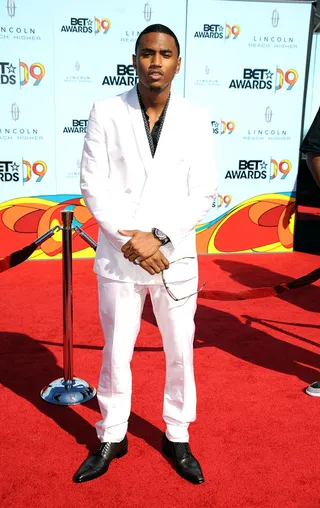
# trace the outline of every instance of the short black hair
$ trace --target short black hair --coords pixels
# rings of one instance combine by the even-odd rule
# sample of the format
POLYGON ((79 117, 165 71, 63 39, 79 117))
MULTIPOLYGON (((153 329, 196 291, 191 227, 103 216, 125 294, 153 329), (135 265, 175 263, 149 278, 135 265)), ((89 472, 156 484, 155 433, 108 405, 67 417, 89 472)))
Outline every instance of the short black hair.
POLYGON ((137 51, 141 37, 146 34, 151 33, 162 33, 170 35, 174 39, 176 47, 178 52, 178 56, 180 56, 180 46, 178 40, 176 36, 172 30, 166 26, 161 24, 154 24, 145 28, 139 35, 136 42, 135 49, 135 53, 137 53, 137 51))

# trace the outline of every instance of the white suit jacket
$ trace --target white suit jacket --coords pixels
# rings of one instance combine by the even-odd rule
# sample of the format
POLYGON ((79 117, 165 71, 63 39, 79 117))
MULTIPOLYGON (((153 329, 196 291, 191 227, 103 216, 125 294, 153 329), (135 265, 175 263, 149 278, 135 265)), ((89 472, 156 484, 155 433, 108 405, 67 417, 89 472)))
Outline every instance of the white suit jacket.
POLYGON ((211 207, 216 189, 217 177, 213 154, 213 135, 209 115, 205 110, 172 93, 163 127, 154 158, 151 154, 136 90, 134 89, 117 96, 96 102, 91 111, 85 138, 81 166, 81 190, 85 203, 100 227, 94 270, 98 274, 109 279, 144 284, 162 283, 158 275, 151 275, 141 268, 124 258, 121 248, 130 238, 119 234, 118 229, 150 231, 154 227, 164 232, 172 242, 160 248, 163 253, 170 261, 187 256, 195 256, 194 260, 179 263, 173 268, 166 271, 167 280, 182 281, 198 276, 195 240, 195 227, 211 207))

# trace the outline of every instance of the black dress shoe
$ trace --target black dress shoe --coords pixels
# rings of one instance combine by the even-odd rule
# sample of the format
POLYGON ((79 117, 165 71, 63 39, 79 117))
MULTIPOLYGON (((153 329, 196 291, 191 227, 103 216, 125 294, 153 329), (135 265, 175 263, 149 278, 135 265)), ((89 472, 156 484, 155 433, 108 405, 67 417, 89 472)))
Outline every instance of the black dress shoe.
POLYGON ((162 450, 165 455, 170 458, 174 460, 177 472, 185 479, 192 483, 197 484, 203 483, 204 479, 199 462, 195 458, 192 454, 188 443, 176 442, 171 442, 164 434, 162 444, 162 450))
POLYGON ((119 458, 125 455, 128 450, 128 441, 126 436, 121 442, 117 443, 105 442, 101 443, 100 448, 83 462, 78 470, 73 477, 73 481, 77 483, 81 483, 95 479, 107 472, 110 462, 115 458, 119 458))

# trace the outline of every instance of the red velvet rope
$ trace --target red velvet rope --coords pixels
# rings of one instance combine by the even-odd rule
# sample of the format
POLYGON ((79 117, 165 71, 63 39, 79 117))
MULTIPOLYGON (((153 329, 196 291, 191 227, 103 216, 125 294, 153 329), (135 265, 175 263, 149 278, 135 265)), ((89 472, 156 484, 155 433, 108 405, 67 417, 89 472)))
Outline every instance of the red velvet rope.
POLYGON ((304 276, 287 283, 282 283, 274 286, 248 289, 236 292, 232 292, 215 290, 203 290, 198 294, 199 298, 223 301, 232 301, 254 299, 263 298, 273 296, 277 296, 291 289, 295 289, 309 285, 316 281, 320 278, 320 268, 317 269, 304 276))
MULTIPOLYGON (((274 286, 248 289, 236 292, 232 292, 217 290, 202 290, 198 295, 199 298, 212 300, 227 301, 237 301, 262 298, 273 296, 277 296, 289 290, 306 286, 311 284, 320 278, 320 267, 306 275, 287 283, 282 283, 274 286)), ((0 260, 0 273, 19 264, 27 259, 35 251, 39 244, 34 242, 20 250, 13 253, 0 260)))

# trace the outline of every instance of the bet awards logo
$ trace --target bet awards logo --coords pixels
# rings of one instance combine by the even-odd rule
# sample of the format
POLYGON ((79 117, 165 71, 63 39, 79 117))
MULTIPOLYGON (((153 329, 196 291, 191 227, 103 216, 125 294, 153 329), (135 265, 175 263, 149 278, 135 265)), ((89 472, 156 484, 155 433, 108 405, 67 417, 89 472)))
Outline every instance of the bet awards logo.
POLYGON ((18 182, 21 180, 25 183, 29 182, 34 174, 36 178, 36 182, 41 182, 41 181, 47 172, 47 165, 43 160, 38 160, 32 164, 28 161, 23 159, 21 165, 17 164, 13 161, 0 161, 0 182, 18 182), (21 166, 21 175, 19 170, 20 166, 21 166))
POLYGON ((235 39, 239 36, 240 32, 240 25, 233 25, 225 24, 225 26, 218 24, 203 24, 203 31, 196 31, 194 37, 196 38, 225 39, 235 39))
POLYGON ((117 86, 125 85, 126 86, 134 86, 138 81, 138 77, 133 66, 132 65, 117 64, 117 74, 114 76, 105 76, 103 80, 102 85, 117 86))
POLYGON ((298 79, 298 72, 294 69, 290 69, 285 71, 277 67, 275 72, 271 72, 270 69, 255 69, 245 68, 243 71, 243 75, 242 79, 232 79, 228 88, 243 89, 270 90, 274 87, 276 92, 282 89, 286 83, 288 85, 285 90, 291 90, 297 81, 298 79))
POLYGON ((106 35, 111 27, 111 21, 107 18, 102 19, 94 18, 95 28, 95 34, 97 34, 101 32, 106 35))
POLYGON ((240 25, 230 25, 226 23, 225 26, 218 24, 203 24, 203 31, 196 31, 194 37, 196 38, 225 39, 235 39, 239 36, 240 32, 240 25))
POLYGON ((34 174, 35 178, 36 176, 36 181, 37 183, 41 182, 43 178, 47 172, 47 165, 44 161, 40 160, 35 161, 34 163, 30 163, 29 161, 23 159, 22 161, 23 169, 23 182, 26 183, 30 181, 34 174))
POLYGON ((228 24, 226 24, 225 27, 225 39, 231 39, 235 40, 240 34, 240 32, 241 30, 239 25, 234 25, 232 26, 228 24))
POLYGON ((216 24, 204 24, 203 27, 203 31, 196 31, 194 37, 197 38, 211 38, 218 39, 216 38, 222 39, 223 37, 223 33, 224 29, 222 25, 216 24))
POLYGON ((255 89, 272 89, 272 83, 273 85, 272 78, 273 74, 270 70, 266 69, 244 69, 243 74, 243 79, 237 80, 232 79, 230 83, 229 88, 241 89, 248 89, 246 88, 255 89))
POLYGON ((72 17, 70 20, 70 24, 61 26, 61 32, 84 33, 92 33, 97 34, 101 33, 106 34, 111 27, 111 21, 107 18, 100 19, 95 17, 94 19, 86 18, 79 18, 72 17))
POLYGON ((238 170, 228 170, 226 174, 225 179, 267 179, 267 168, 268 164, 262 160, 239 160, 238 170))
POLYGON ((227 194, 225 195, 221 195, 219 194, 215 196, 213 201, 212 208, 216 208, 218 209, 222 207, 225 208, 227 208, 230 204, 232 200, 232 196, 227 194))
POLYGON ((88 125, 88 120, 83 120, 73 119, 72 122, 72 126, 68 126, 64 127, 63 132, 64 133, 86 133, 87 123, 88 125))
POLYGON ((281 180, 283 180, 287 177, 290 172, 292 168, 292 163, 287 159, 282 160, 278 162, 274 159, 270 159, 270 180, 274 180, 279 174, 281 180))
POLYGON ((269 166, 269 179, 274 180, 278 175, 281 175, 280 179, 284 180, 290 172, 292 168, 292 164, 288 159, 284 159, 279 162, 272 158, 271 157, 269 163, 263 160, 239 160, 238 170, 228 170, 226 174, 225 179, 232 179, 236 180, 245 179, 245 180, 250 179, 262 179, 264 180, 268 178, 267 169, 269 166))
POLYGON ((213 132, 213 134, 219 134, 219 122, 215 121, 211 121, 212 128, 213 132))
POLYGON ((19 61, 19 64, 14 66, 11 62, 0 62, 0 85, 15 85, 17 82, 17 73, 16 69, 19 68, 19 80, 20 88, 26 85, 30 82, 34 86, 38 86, 42 80, 45 74, 45 70, 44 66, 40 63, 34 63, 30 65, 22 61, 19 61))
POLYGON ((3 85, 15 85, 17 80, 16 73, 16 69, 17 67, 12 65, 12 63, 8 62, 0 62, 0 84, 3 85))
POLYGON ((30 77, 33 78, 33 86, 38 86, 41 82, 45 74, 45 70, 44 66, 40 63, 35 63, 28 66, 26 63, 19 61, 20 77, 20 87, 24 86, 29 83, 30 77))
POLYGON ((18 182, 20 177, 19 172, 19 165, 12 161, 0 161, 0 182, 18 182))
POLYGON ((220 122, 214 121, 211 122, 213 131, 213 133, 217 135, 218 134, 222 135, 227 133, 228 135, 232 134, 235 128, 235 123, 232 121, 228 121, 220 120, 220 122))
POLYGON ((152 10, 150 5, 148 4, 150 3, 146 3, 144 6, 144 17, 145 21, 149 23, 151 20, 152 14, 152 10))
POLYGON ((294 69, 290 69, 286 71, 284 71, 281 69, 277 67, 276 72, 276 85, 275 87, 276 91, 281 90, 282 88, 285 84, 288 85, 285 90, 291 90, 296 83, 298 79, 298 74, 296 70, 294 69))

